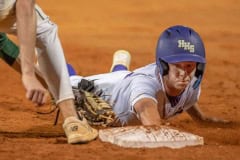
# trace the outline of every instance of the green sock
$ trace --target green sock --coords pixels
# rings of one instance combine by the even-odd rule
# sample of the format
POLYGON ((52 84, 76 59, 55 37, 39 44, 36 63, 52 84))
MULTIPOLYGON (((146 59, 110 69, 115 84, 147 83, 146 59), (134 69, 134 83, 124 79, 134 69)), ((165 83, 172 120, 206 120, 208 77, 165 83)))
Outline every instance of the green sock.
POLYGON ((2 58, 7 64, 12 65, 15 61, 19 54, 19 47, 13 42, 9 39, 8 38, 5 33, 0 32, 0 58, 2 58))

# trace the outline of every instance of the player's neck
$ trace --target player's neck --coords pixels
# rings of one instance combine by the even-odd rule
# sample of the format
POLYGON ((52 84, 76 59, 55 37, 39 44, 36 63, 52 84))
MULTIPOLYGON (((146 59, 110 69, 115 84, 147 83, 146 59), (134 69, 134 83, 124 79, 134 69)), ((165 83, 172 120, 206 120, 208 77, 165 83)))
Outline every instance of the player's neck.
POLYGON ((165 83, 164 84, 164 85, 166 92, 168 96, 173 96, 171 97, 176 96, 177 96, 181 95, 184 90, 185 89, 177 89, 173 87, 168 85, 165 83))

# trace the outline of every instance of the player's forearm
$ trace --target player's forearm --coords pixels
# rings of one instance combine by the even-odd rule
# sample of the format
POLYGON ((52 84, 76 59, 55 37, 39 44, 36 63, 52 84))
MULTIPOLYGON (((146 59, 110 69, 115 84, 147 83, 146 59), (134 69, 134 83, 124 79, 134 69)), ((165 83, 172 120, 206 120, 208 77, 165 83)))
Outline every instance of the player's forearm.
POLYGON ((192 105, 194 106, 192 107, 187 111, 188 113, 192 118, 193 119, 196 121, 201 122, 213 122, 218 121, 218 119, 213 117, 209 117, 203 114, 201 110, 199 108, 198 104, 194 104, 196 105, 192 105))
POLYGON ((227 124, 231 122, 228 120, 221 119, 214 117, 210 117, 203 114, 200 110, 197 104, 194 105, 194 106, 187 110, 188 113, 192 118, 193 119, 198 122, 205 122, 209 123, 209 122, 214 123, 218 123, 227 124))
POLYGON ((20 46, 21 66, 23 76, 24 75, 33 75, 34 73, 34 52, 36 37, 36 17, 34 9, 35 0, 17 0, 16 4, 17 24, 18 31, 17 32, 18 37, 20 46))
POLYGON ((152 115, 148 112, 144 112, 139 114, 140 120, 143 125, 148 126, 154 125, 159 126, 161 125, 161 120, 159 116, 160 115, 152 115))
POLYGON ((149 126, 150 125, 155 125, 159 126, 161 124, 161 120, 160 116, 158 112, 157 105, 153 100, 145 99, 144 101, 144 99, 139 102, 137 102, 134 106, 135 109, 142 124, 145 125, 149 126))
POLYGON ((201 121, 205 121, 205 117, 206 118, 200 110, 198 106, 198 104, 194 104, 192 107, 187 110, 187 112, 191 117, 193 120, 200 122, 201 121))

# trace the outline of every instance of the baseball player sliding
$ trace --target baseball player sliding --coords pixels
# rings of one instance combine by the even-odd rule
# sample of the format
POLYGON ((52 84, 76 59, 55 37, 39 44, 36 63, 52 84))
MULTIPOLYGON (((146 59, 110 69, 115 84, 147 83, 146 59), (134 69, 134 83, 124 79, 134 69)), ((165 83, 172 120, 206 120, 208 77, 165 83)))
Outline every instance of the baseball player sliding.
POLYGON ((113 64, 111 68, 111 73, 83 77, 72 74, 70 78, 72 86, 77 87, 78 84, 83 78, 94 82, 95 86, 95 92, 102 93, 101 97, 111 105, 117 117, 123 126, 132 120, 132 118, 137 117, 143 125, 161 125, 161 121, 177 115, 185 111, 195 120, 204 122, 214 122, 227 123, 228 121, 210 117, 204 115, 200 110, 197 103, 200 95, 200 85, 204 73, 206 60, 205 57, 205 50, 203 42, 199 35, 192 28, 181 26, 174 26, 165 30, 161 35, 157 43, 156 56, 156 62, 135 70, 132 72, 128 70, 131 58, 129 52, 123 50, 117 51, 114 55, 113 64))
POLYGON ((42 11, 40 7, 36 5, 34 0, 0 0, 0 57, 7 63, 22 74, 22 81, 26 91, 26 97, 33 102, 39 105, 45 104, 47 96, 47 91, 44 87, 45 84, 54 98, 57 105, 60 109, 64 118, 64 122, 63 127, 68 139, 68 143, 77 143, 88 142, 96 138, 98 134, 97 130, 90 127, 84 118, 79 120, 75 110, 73 93, 69 79, 63 51, 57 33, 57 25, 50 21, 47 15, 42 11), (20 47, 19 48, 7 38, 5 33, 17 35, 20 47), (37 56, 38 66, 35 66, 34 60, 35 58, 35 47, 37 51, 37 56), (38 77, 42 77, 40 82, 36 77, 36 70, 38 74, 38 77))

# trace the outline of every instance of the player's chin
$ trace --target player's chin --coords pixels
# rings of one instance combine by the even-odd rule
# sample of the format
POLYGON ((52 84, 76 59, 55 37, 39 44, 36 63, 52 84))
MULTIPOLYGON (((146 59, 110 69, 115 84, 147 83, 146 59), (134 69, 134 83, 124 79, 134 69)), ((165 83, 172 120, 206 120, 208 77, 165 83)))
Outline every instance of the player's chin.
POLYGON ((178 89, 180 90, 183 89, 184 89, 188 86, 189 82, 177 82, 175 86, 177 90, 178 89))

